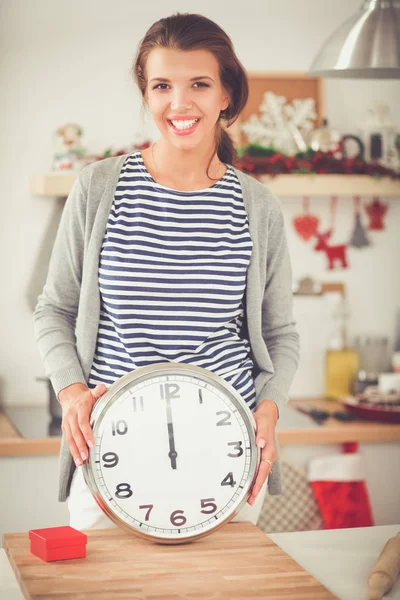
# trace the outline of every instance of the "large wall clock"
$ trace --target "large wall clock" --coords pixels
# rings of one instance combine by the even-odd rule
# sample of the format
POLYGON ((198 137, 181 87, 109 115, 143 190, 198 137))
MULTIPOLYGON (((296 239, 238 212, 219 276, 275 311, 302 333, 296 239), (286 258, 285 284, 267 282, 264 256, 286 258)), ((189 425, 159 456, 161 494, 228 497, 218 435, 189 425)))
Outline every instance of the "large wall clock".
POLYGON ((83 468, 85 480, 98 504, 111 520, 123 528, 159 543, 185 543, 210 534, 232 519, 246 502, 255 479, 261 454, 255 443, 256 424, 253 415, 239 393, 221 377, 206 369, 184 363, 163 362, 137 369, 116 381, 96 403, 91 414, 91 422, 95 443, 83 468))

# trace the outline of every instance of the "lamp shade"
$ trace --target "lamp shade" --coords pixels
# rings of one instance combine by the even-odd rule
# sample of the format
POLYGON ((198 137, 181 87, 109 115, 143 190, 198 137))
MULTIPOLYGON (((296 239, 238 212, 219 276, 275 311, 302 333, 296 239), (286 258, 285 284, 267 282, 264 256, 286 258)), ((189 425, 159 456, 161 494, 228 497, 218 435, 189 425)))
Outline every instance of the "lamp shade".
POLYGON ((400 78, 400 0, 368 0, 363 2, 358 12, 341 25, 327 40, 318 53, 313 62, 309 73, 316 76, 346 78, 369 78, 392 79, 400 78))

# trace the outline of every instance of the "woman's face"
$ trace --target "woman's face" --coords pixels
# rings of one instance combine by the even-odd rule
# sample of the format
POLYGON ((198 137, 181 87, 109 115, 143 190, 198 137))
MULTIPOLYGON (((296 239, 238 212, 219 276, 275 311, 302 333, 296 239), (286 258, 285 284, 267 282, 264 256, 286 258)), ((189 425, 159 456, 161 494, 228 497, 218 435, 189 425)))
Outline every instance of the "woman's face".
POLYGON ((219 65, 217 60, 211 52, 204 50, 183 51, 174 49, 156 48, 149 54, 146 66, 147 85, 145 95, 149 107, 157 127, 168 142, 180 147, 192 147, 207 139, 214 140, 214 128, 221 110, 225 109, 229 104, 229 95, 222 87, 219 76, 219 65), (181 121, 181 128, 176 127, 171 123, 171 119, 181 121), (198 119, 198 123, 192 124, 193 119, 198 119))

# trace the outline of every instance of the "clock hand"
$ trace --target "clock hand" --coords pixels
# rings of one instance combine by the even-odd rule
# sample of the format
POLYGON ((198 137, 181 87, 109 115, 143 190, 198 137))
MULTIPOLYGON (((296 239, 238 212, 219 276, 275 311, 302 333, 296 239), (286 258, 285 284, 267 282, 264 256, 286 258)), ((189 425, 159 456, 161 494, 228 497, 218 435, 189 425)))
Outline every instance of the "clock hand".
POLYGON ((171 461, 171 469, 177 469, 176 459, 178 455, 175 449, 174 431, 173 430, 172 414, 170 400, 169 398, 166 398, 167 418, 167 422, 169 442, 169 447, 170 451, 168 455, 171 461))

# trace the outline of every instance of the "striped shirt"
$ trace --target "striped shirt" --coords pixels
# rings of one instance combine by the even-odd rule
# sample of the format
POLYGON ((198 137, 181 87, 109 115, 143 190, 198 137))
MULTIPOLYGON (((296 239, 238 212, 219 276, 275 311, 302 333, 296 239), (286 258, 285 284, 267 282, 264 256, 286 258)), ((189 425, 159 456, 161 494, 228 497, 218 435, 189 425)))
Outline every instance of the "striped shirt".
POLYGON ((240 335, 244 314, 243 300, 252 245, 240 182, 230 164, 222 179, 206 189, 193 191, 178 191, 158 184, 147 171, 140 151, 135 151, 127 157, 121 170, 107 224, 99 260, 100 318, 95 352, 88 383, 90 388, 102 382, 108 385, 139 367, 167 361, 188 363, 208 369, 229 382, 240 394, 251 410, 255 410, 255 392, 249 341, 240 335))

